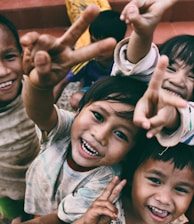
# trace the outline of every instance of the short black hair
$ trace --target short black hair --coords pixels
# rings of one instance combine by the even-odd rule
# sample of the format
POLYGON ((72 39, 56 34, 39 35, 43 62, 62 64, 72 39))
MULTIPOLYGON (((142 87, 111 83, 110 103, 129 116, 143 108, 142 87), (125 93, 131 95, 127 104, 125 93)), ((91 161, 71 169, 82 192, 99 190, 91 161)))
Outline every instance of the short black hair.
POLYGON ((18 49, 21 54, 23 51, 22 47, 20 43, 20 40, 18 32, 15 26, 9 19, 4 16, 0 14, 0 24, 1 24, 9 29, 11 33, 12 33, 14 38, 16 42, 17 49, 18 49))
MULTIPOLYGON (((79 112, 84 106, 96 101, 102 101, 106 100, 115 101, 133 106, 135 107, 138 101, 143 95, 147 88, 147 84, 146 83, 139 80, 134 79, 130 76, 124 76, 119 75, 115 76, 110 76, 104 77, 98 80, 91 85, 89 89, 84 95, 80 101, 79 108, 79 112)), ((130 112, 127 116, 127 112, 125 116, 126 118, 128 115, 128 119, 132 120, 133 118, 133 113, 130 112)))
POLYGON ((117 42, 118 42, 124 38, 127 28, 127 26, 125 22, 120 20, 120 14, 118 11, 110 10, 103 10, 105 11, 101 11, 95 20, 90 24, 89 31, 90 35, 94 36, 97 40, 100 40, 106 38, 111 37, 115 38, 117 42))
POLYGON ((160 45, 159 50, 161 55, 165 54, 166 55, 167 55, 169 59, 169 63, 171 64, 177 59, 178 59, 184 62, 186 65, 191 66, 192 66, 192 71, 194 74, 194 36, 192 35, 182 34, 184 35, 178 35, 169 39, 162 44, 160 45))
MULTIPOLYGON (((178 35, 169 39, 159 46, 159 50, 161 55, 167 55, 169 59, 169 64, 172 65, 177 59, 183 62, 186 66, 190 66, 191 67, 191 71, 194 75, 194 35, 184 34, 180 35, 178 35)), ((193 95, 191 100, 193 100, 194 98, 194 89, 193 91, 193 95)))
POLYGON ((173 166, 178 169, 181 170, 187 167, 193 171, 194 173, 194 151, 193 146, 190 146, 186 144, 180 143, 176 145, 171 147, 166 148, 168 147, 161 146, 156 137, 149 139, 148 139, 145 134, 141 139, 132 149, 127 155, 127 157, 124 166, 124 173, 123 177, 128 179, 129 184, 132 183, 134 174, 138 167, 144 163, 149 159, 166 162, 168 161, 172 162, 173 166))

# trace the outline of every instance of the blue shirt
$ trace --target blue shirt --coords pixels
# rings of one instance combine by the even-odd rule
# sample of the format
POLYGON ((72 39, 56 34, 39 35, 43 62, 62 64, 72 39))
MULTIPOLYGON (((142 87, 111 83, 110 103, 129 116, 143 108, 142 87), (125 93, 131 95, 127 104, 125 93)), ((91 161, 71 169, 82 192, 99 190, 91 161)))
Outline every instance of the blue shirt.
POLYGON ((67 74, 66 79, 70 82, 76 82, 82 80, 83 87, 87 86, 91 86, 91 84, 92 84, 99 79, 106 76, 110 76, 112 70, 113 64, 113 60, 108 67, 104 67, 95 60, 91 60, 76 74, 71 71, 67 74))

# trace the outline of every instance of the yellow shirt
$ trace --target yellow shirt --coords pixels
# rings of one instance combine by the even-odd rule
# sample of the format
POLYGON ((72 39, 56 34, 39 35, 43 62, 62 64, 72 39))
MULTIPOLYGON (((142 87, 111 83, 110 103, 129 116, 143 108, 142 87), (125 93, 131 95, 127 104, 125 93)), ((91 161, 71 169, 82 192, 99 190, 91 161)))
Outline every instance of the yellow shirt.
MULTIPOLYGON (((107 10, 111 9, 111 7, 108 1, 109 0, 65 0, 67 11, 67 13, 71 23, 74 23, 77 19, 82 13, 86 8, 86 7, 91 4, 95 4, 100 7, 100 11, 107 10)), ((87 29, 78 40, 75 48, 79 48, 87 45, 90 44, 90 35, 88 29, 87 29)))

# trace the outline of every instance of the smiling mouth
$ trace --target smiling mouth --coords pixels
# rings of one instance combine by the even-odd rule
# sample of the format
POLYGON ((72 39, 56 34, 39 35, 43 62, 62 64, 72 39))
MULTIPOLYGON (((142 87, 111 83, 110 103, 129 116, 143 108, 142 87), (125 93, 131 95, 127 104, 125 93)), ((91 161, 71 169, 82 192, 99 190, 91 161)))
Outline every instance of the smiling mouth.
POLYGON ((6 81, 8 82, 0 83, 0 88, 2 89, 8 87, 13 84, 13 81, 6 81))
POLYGON ((100 154, 89 145, 85 140, 81 139, 81 144, 82 148, 84 151, 85 152, 90 155, 93 156, 99 156, 100 154))
POLYGON ((175 96, 179 96, 178 97, 184 98, 181 94, 173 91, 167 88, 162 88, 164 89, 171 94, 175 96))
POLYGON ((164 210, 162 210, 153 206, 148 206, 148 207, 152 214, 154 214, 154 215, 159 217, 160 218, 166 218, 170 213, 168 211, 164 210))

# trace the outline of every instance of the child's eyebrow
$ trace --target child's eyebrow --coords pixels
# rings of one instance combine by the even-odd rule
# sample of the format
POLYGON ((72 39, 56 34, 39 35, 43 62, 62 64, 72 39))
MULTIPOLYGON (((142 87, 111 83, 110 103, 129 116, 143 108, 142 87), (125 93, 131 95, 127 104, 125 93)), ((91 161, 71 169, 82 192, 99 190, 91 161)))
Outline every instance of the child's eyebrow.
POLYGON ((12 52, 17 53, 20 51, 16 48, 18 47, 11 47, 7 49, 3 52, 8 53, 14 53, 12 52))
POLYGON ((179 183, 182 187, 183 186, 190 188, 192 190, 194 190, 194 184, 191 184, 187 182, 181 182, 179 183))
POLYGON ((146 172, 149 174, 154 174, 160 177, 164 178, 168 177, 166 175, 158 170, 153 169, 146 172))

